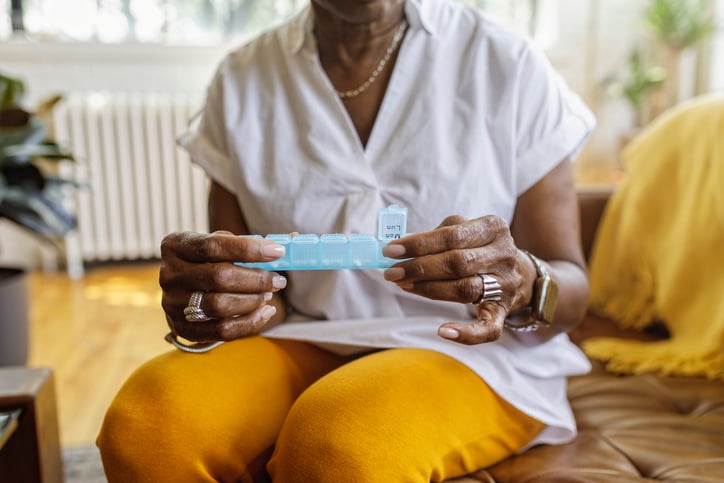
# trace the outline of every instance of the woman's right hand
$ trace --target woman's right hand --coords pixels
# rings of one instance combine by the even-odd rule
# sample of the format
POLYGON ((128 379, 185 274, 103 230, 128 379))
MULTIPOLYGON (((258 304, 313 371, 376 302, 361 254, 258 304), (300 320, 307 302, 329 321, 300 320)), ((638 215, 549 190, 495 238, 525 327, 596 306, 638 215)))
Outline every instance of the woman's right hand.
POLYGON ((259 333, 276 313, 276 306, 269 304, 273 294, 286 286, 286 278, 274 272, 237 266, 233 262, 264 262, 274 260, 284 255, 284 246, 262 239, 241 237, 228 232, 219 231, 209 234, 190 232, 171 233, 164 238, 161 245, 161 264, 159 280, 162 291, 162 305, 169 326, 174 335, 196 342, 227 341, 259 333), (200 307, 210 320, 189 322, 183 312, 195 291, 203 292, 200 307))

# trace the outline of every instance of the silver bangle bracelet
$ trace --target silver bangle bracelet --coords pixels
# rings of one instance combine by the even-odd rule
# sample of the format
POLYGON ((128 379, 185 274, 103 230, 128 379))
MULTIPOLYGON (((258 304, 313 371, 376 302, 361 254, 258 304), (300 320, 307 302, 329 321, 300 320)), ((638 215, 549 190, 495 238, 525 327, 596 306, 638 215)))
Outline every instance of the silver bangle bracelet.
POLYGON ((538 321, 534 320, 530 320, 524 324, 518 325, 509 323, 507 318, 504 323, 504 327, 512 331, 519 332, 533 332, 538 330, 541 325, 538 321))
POLYGON ((549 326, 544 322, 536 319, 533 315, 531 307, 527 307, 520 311, 507 316, 504 322, 504 328, 516 332, 532 332, 536 331, 541 327, 549 326))
POLYGON ((225 342, 223 341, 218 341, 205 343, 201 343, 187 344, 180 342, 177 338, 173 333, 169 332, 164 339, 178 349, 185 352, 192 353, 203 353, 208 352, 219 346, 225 342))

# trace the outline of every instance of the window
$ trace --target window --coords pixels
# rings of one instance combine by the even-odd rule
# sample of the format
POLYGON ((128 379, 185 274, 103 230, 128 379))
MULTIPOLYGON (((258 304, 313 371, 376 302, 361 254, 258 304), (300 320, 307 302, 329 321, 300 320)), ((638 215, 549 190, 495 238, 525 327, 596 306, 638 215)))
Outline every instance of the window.
POLYGON ((710 67, 711 67, 709 88, 714 91, 720 92, 724 92, 724 63, 716 60, 724 58, 724 28, 720 28, 724 25, 724 0, 718 0, 715 6, 715 16, 717 23, 720 27, 715 32, 712 39, 711 46, 711 56, 710 67))
MULTIPOLYGON (((30 39, 111 43, 130 42, 155 43, 177 45, 205 45, 252 36, 264 29, 289 18, 310 0, 62 0, 0 0, 0 39, 8 39, 13 33, 26 36, 30 39)), ((541 31, 540 4, 551 0, 458 0, 464 3, 481 8, 501 18, 513 27, 537 36, 541 31)))

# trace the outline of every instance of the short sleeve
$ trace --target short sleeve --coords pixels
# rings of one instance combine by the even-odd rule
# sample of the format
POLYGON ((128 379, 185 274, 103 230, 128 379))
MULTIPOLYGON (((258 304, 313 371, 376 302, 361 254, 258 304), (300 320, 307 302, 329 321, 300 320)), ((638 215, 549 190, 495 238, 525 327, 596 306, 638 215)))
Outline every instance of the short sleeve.
POLYGON ((567 85, 563 79, 552 67, 544 54, 530 44, 522 53, 517 80, 515 123, 516 155, 516 190, 518 196, 527 190, 564 159, 574 159, 581 151, 595 124, 595 120, 592 114, 582 101, 567 85))
POLYGON ((207 91, 205 104, 197 119, 188 130, 178 138, 178 144, 186 150, 194 163, 200 166, 212 180, 216 181, 229 191, 234 191, 231 157, 229 150, 226 136, 227 132, 225 120, 225 98, 223 64, 216 73, 207 91))

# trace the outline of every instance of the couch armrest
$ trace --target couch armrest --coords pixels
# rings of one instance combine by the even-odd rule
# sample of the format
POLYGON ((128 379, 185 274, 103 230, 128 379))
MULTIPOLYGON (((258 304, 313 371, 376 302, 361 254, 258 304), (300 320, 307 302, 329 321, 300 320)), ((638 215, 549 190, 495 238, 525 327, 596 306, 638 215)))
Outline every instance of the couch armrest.
POLYGON ((615 188, 608 186, 603 187, 592 187, 578 188, 577 193, 579 207, 581 226, 581 242, 585 258, 589 260, 593 243, 602 214, 608 201, 615 188))

